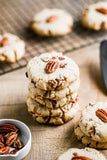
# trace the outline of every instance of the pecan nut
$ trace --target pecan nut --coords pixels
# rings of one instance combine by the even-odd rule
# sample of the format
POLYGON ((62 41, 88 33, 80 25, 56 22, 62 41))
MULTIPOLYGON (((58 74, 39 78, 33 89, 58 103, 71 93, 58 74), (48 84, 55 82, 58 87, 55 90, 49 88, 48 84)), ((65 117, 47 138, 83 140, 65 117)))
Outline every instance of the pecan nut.
POLYGON ((58 18, 59 17, 55 15, 51 15, 53 16, 50 16, 47 20, 48 23, 56 21, 58 18))
POLYGON ((13 146, 13 147, 19 149, 23 148, 23 144, 22 141, 18 138, 14 141, 13 146))
POLYGON ((6 139, 6 144, 7 146, 11 146, 17 138, 18 134, 16 132, 13 132, 9 133, 4 136, 6 139))
POLYGON ((9 153, 11 154, 15 154, 19 151, 18 150, 17 148, 13 150, 9 153))
POLYGON ((4 133, 17 132, 18 130, 15 125, 10 124, 6 123, 2 123, 4 124, 0 124, 0 134, 4 133))
POLYGON ((107 123, 107 111, 106 111, 102 109, 98 109, 96 112, 96 114, 103 122, 107 123))
POLYGON ((58 57, 59 60, 62 61, 60 60, 65 60, 65 58, 63 57, 58 57))
POLYGON ((67 64, 67 63, 63 64, 60 64, 60 68, 64 68, 67 64))
POLYGON ((92 160, 92 159, 85 156, 76 156, 71 159, 73 160, 92 160))
POLYGON ((0 149, 4 147, 5 147, 3 143, 1 141, 0 143, 0 149))
POLYGON ((100 7, 102 8, 98 8, 95 10, 103 14, 107 14, 107 9, 105 8, 104 8, 100 7))
POLYGON ((0 134, 0 142, 4 143, 4 138, 2 134, 0 134))
POLYGON ((4 37, 0 42, 0 46, 3 47, 8 45, 9 41, 8 37, 4 37))
POLYGON ((59 62, 57 61, 49 61, 46 66, 45 69, 47 73, 51 73, 55 71, 59 66, 59 62))
POLYGON ((10 149, 10 148, 11 147, 7 146, 0 149, 0 155, 4 154, 8 154, 10 149))

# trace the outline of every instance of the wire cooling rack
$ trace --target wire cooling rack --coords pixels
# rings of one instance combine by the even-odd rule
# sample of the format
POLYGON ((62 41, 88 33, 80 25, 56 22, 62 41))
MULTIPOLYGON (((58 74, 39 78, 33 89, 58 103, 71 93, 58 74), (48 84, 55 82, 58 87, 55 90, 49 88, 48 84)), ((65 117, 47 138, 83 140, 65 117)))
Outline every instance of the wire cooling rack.
MULTIPOLYGON (((5 32, 9 32, 17 35, 26 42, 26 53, 24 57, 20 60, 13 64, 5 63, 7 64, 1 63, 0 66, 0 75, 4 74, 23 67, 26 66, 26 65, 31 58, 44 52, 55 50, 64 52, 65 53, 79 48, 84 47, 102 40, 107 38, 107 32, 102 31, 96 32, 83 28, 80 23, 80 16, 83 9, 83 8, 89 4, 93 3, 93 0, 0 0, 0 33, 5 32), (74 20, 75 22, 73 30, 73 32, 68 35, 62 37, 58 37, 50 38, 40 37, 35 34, 30 30, 29 25, 35 13, 45 8, 61 8, 66 10, 73 15, 74 20)), ((99 0, 94 0, 95 3, 99 0)))

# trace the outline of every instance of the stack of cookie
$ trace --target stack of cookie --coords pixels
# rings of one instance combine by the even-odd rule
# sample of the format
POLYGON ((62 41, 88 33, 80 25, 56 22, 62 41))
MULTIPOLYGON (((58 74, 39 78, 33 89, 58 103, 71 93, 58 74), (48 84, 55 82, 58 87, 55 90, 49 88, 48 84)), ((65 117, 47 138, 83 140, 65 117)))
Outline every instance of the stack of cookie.
POLYGON ((87 146, 99 149, 107 149, 107 103, 99 102, 95 103, 97 104, 92 104, 90 103, 84 110, 81 115, 80 121, 75 125, 75 134, 76 134, 78 139, 82 141, 82 143, 86 145, 87 146))
POLYGON ((27 98, 27 102, 28 110, 32 115, 35 120, 40 123, 47 123, 57 125, 63 124, 68 121, 72 119, 76 114, 79 108, 78 103, 78 96, 77 91, 79 87, 80 83, 79 76, 79 69, 76 63, 71 59, 67 57, 62 55, 62 53, 58 53, 54 51, 50 53, 45 53, 39 56, 40 57, 35 57, 28 63, 27 70, 27 77, 29 78, 30 82, 28 88, 29 92, 27 98))

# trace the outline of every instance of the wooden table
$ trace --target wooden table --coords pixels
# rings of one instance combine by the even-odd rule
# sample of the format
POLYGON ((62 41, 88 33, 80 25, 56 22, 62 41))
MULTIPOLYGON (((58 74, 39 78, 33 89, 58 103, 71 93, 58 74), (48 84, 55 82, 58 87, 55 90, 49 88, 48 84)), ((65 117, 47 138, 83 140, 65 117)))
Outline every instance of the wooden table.
MULTIPOLYGON (((73 127, 75 123, 79 118, 79 112, 75 118, 66 124, 61 126, 56 127, 48 126, 37 124, 27 112, 26 101, 27 90, 28 84, 28 80, 25 76, 26 68, 24 68, 7 74, 0 77, 0 118, 14 118, 20 120, 28 125, 31 131, 32 135, 32 147, 30 152, 26 158, 24 159, 27 160, 54 160, 62 153, 67 149, 71 147, 80 147, 78 148, 84 147, 76 138, 73 131, 73 127)), ((102 101, 106 101, 107 99, 106 94, 103 83, 101 78, 99 60, 99 44, 95 44, 81 49, 66 54, 66 55, 72 58, 76 61, 80 68, 80 73, 81 85, 79 90, 79 94, 80 100, 79 98, 80 109, 83 109, 89 102, 102 101)), ((106 155, 107 157, 107 153, 106 151, 101 151, 106 155)))

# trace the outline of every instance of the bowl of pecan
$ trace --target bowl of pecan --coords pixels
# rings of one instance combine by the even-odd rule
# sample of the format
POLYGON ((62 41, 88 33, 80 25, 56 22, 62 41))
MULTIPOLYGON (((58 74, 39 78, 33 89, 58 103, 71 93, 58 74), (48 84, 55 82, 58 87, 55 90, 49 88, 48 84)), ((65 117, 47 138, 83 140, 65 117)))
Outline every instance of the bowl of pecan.
POLYGON ((1 119, 0 122, 0 160, 21 160, 29 153, 31 146, 31 133, 28 127, 23 122, 13 119, 1 119))

